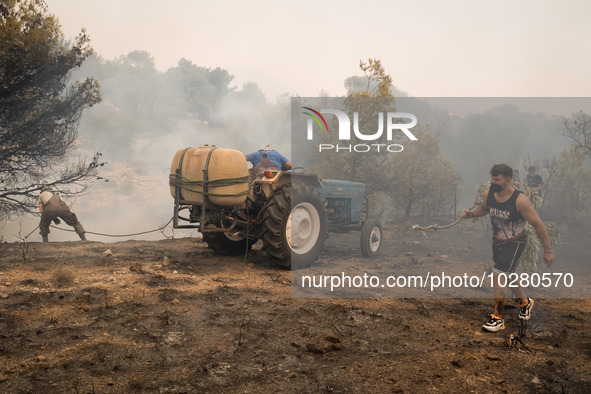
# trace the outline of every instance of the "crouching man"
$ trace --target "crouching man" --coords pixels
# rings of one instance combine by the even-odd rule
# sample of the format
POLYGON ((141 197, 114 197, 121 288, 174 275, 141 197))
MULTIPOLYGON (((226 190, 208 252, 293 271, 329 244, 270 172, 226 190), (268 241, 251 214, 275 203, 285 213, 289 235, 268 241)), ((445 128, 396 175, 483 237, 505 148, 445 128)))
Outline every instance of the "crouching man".
POLYGON ((76 216, 61 199, 58 193, 53 193, 51 186, 44 186, 39 197, 39 209, 41 213, 41 217, 39 227, 43 242, 48 242, 49 226, 53 220, 56 224, 60 223, 59 219, 63 219, 67 225, 74 226, 74 229, 79 236, 81 240, 86 241, 85 231, 82 225, 78 220, 76 216))

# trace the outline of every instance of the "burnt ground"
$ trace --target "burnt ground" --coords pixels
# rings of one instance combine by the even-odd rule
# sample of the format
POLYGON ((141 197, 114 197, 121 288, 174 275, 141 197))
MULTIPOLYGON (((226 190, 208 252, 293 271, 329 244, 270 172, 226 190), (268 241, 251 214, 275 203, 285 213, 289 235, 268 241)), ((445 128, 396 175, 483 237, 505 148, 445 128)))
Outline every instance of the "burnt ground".
MULTIPOLYGON (((228 392, 278 393, 455 392, 492 392, 591 393, 591 300, 538 298, 527 337, 509 347, 507 337, 516 330, 517 308, 505 310, 507 329, 494 334, 481 331, 492 306, 489 291, 476 298, 293 298, 291 292, 292 273, 273 266, 258 244, 247 258, 215 256, 199 239, 182 238, 157 241, 30 243, 24 256, 21 243, 0 243, 0 391, 7 393, 44 392, 92 393, 125 392, 159 393, 228 392)), ((358 246, 358 233, 330 235, 326 253, 318 261, 324 267, 348 258, 378 268, 386 264, 400 268, 434 259, 450 264, 486 267, 490 258, 488 238, 478 226, 464 225, 423 235, 403 223, 388 226, 382 256, 376 260, 362 260, 358 246)), ((557 263, 570 260, 588 261, 589 232, 572 232, 556 247, 557 263)))

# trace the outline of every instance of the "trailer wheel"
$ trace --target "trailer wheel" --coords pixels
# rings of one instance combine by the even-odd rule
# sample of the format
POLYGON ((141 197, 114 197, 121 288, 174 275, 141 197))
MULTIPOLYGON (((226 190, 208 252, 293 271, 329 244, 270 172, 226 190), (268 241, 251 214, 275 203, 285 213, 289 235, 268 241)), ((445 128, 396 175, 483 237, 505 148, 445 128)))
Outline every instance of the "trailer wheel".
POLYGON ((373 258, 379 255, 382 243, 383 233, 382 226, 380 222, 376 220, 369 220, 364 223, 361 232, 361 237, 360 244, 362 255, 365 257, 373 258))
POLYGON ((251 250, 252 244, 257 241, 248 240, 246 237, 235 236, 230 233, 214 232, 203 232, 203 239, 214 253, 220 255, 232 256, 243 255, 251 250))
POLYGON ((326 239, 327 221, 324 204, 319 195, 310 186, 298 185, 287 185, 276 190, 272 198, 267 204, 263 217, 263 228, 262 232, 263 248, 276 260, 277 264, 286 268, 301 268, 311 265, 318 257, 324 247, 324 243, 326 239))

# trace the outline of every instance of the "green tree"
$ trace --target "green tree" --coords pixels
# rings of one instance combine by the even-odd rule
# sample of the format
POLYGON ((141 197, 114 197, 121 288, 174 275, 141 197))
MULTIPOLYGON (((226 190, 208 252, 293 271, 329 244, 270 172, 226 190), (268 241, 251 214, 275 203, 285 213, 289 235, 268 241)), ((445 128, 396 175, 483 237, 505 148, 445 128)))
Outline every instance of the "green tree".
POLYGON ((359 67, 365 74, 367 81, 365 88, 360 91, 350 93, 348 97, 375 97, 392 98, 393 103, 393 96, 390 90, 392 83, 392 78, 386 73, 384 68, 381 64, 381 60, 369 58, 367 62, 360 61, 359 67))
MULTIPOLYGON (((432 215, 447 212, 455 201, 456 192, 459 186, 459 176, 450 163, 442 158, 439 149, 439 138, 431 134, 426 127, 418 125, 412 130, 418 141, 408 141, 400 130, 392 137, 409 142, 404 144, 404 150, 396 153, 374 152, 346 154, 330 151, 317 155, 316 165, 311 169, 328 178, 346 179, 365 183, 373 205, 379 204, 396 207, 395 211, 407 216, 413 214, 432 215)), ((365 75, 365 78, 350 78, 346 80, 346 85, 350 92, 344 102, 344 107, 349 114, 357 113, 358 124, 362 124, 366 132, 379 129, 379 113, 395 112, 395 98, 392 93, 392 79, 386 72, 379 60, 370 58, 367 62, 361 61, 359 66, 365 75)), ((327 134, 323 134, 325 140, 331 137, 327 134)))
POLYGON ((548 173, 548 178, 553 180, 551 183, 545 184, 543 197, 544 201, 544 214, 569 225, 586 224, 591 213, 591 200, 589 197, 591 194, 591 171, 585 168, 585 156, 581 150, 572 145, 570 148, 563 151, 559 159, 554 159, 544 162, 544 167, 548 173))
MULTIPOLYGON (((367 62, 360 61, 359 67, 365 74, 365 86, 349 94, 344 102, 345 110, 351 114, 358 113, 358 124, 363 126, 366 130, 378 130, 378 114, 396 110, 393 106, 395 99, 390 90, 392 81, 379 60, 370 58, 367 62)), ((312 168, 327 177, 340 178, 344 176, 349 180, 367 183, 369 193, 378 190, 381 184, 381 171, 375 171, 382 167, 383 155, 367 154, 354 154, 344 155, 335 151, 324 154, 317 160, 321 162, 312 168)), ((324 139, 331 138, 325 134, 324 139)))
POLYGON ((113 61, 106 62, 104 79, 101 79, 101 92, 104 99, 109 99, 109 104, 134 117, 144 119, 152 123, 156 109, 163 103, 159 103, 160 95, 156 93, 162 88, 161 77, 155 65, 153 57, 146 51, 133 51, 125 55, 121 56, 113 61))
POLYGON ((580 110, 579 112, 575 113, 569 118, 563 118, 560 133, 571 140, 572 145, 581 150, 585 155, 591 155, 591 116, 580 110))
POLYGON ((45 3, 40 0, 4 0, 0 6, 0 217, 10 217, 37 210, 36 196, 44 183, 54 185, 64 194, 76 194, 84 191, 90 181, 96 177, 100 154, 96 154, 89 165, 83 160, 71 165, 66 164, 66 159, 75 147, 77 141, 78 127, 82 111, 101 100, 98 83, 91 78, 70 83, 70 73, 81 65, 84 60, 91 52, 88 37, 83 30, 72 43, 66 44, 57 19, 48 13, 45 3))
POLYGON ((386 190, 391 197, 397 210, 403 212, 404 216, 408 216, 412 214, 433 215, 448 211, 455 201, 456 192, 459 186, 459 175, 448 162, 441 157, 439 150, 439 138, 431 134, 422 128, 418 127, 413 130, 413 134, 417 137, 417 141, 407 145, 403 151, 397 154, 387 164, 385 171, 389 175, 386 190))
POLYGON ((225 70, 220 68, 212 69, 195 65, 189 60, 183 58, 179 60, 176 67, 169 68, 165 74, 167 87, 173 91, 175 96, 174 100, 174 104, 180 114, 189 114, 194 117, 201 120, 207 121, 210 125, 217 126, 219 121, 215 115, 219 103, 221 99, 229 95, 232 90, 229 86, 234 77, 225 70))

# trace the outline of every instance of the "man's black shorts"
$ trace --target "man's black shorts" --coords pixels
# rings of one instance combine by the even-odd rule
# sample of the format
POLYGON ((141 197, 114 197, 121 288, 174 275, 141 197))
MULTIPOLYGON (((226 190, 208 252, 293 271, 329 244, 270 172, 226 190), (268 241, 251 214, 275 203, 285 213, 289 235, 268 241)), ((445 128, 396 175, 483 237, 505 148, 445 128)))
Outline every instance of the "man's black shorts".
POLYGON ((515 241, 499 244, 493 244, 493 251, 494 271, 502 273, 511 273, 515 272, 519 260, 525 248, 526 242, 515 241))

